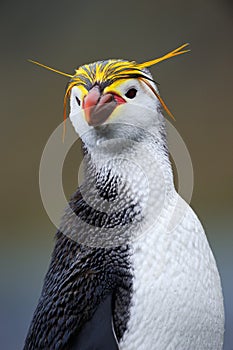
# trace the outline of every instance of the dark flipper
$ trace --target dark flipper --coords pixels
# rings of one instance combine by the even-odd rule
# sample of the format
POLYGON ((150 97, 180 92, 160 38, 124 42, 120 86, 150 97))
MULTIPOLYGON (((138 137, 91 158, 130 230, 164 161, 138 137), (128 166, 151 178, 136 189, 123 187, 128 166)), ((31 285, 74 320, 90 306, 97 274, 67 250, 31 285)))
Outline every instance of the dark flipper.
POLYGON ((113 332, 112 325, 112 297, 110 294, 105 300, 101 302, 97 308, 93 317, 84 325, 79 333, 75 336, 71 342, 69 349, 70 350, 118 350, 117 341, 113 332))
POLYGON ((118 349, 111 327, 111 320, 113 316, 114 325, 118 340, 123 334, 127 323, 131 289, 131 278, 128 260, 129 253, 127 247, 118 247, 110 249, 83 247, 58 231, 56 244, 49 269, 44 282, 43 290, 26 339, 24 350, 44 349, 49 350, 88 349, 92 350, 96 349, 118 349), (110 301, 113 296, 112 305, 110 301))
MULTIPOLYGON (((49 269, 46 276, 41 296, 33 317, 25 343, 24 350, 68 350, 72 349, 89 350, 118 350, 117 343, 122 337, 127 327, 132 286, 132 278, 129 263, 129 247, 125 245, 109 248, 83 246, 65 235, 60 230, 57 234, 57 238, 49 269), (117 341, 116 342, 112 328, 113 321, 117 341)), ((72 198, 70 206, 76 215, 82 214, 82 219, 88 222, 88 213, 92 217, 92 211, 87 211, 79 189, 72 198)), ((64 219, 69 228, 70 220, 69 213, 66 213, 64 219)), ((117 225, 115 229, 117 234, 117 225)))

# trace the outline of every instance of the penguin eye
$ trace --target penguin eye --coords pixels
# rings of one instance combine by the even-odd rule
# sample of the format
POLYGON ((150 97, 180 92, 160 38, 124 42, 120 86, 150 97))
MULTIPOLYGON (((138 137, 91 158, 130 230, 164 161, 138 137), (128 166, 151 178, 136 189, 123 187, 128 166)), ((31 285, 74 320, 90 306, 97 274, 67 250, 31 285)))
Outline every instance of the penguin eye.
POLYGON ((77 104, 80 106, 81 102, 79 98, 76 96, 75 96, 77 104))
POLYGON ((137 92, 138 91, 134 88, 130 88, 132 89, 129 89, 125 95, 126 97, 132 99, 136 96, 137 92))

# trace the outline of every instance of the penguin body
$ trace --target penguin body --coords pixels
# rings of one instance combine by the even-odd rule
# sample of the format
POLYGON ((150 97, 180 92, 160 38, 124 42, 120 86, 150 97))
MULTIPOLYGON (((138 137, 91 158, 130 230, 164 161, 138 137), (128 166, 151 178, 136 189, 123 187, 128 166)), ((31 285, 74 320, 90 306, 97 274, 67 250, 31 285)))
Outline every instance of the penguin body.
POLYGON ((100 61, 78 68, 68 85, 65 98, 70 97, 70 119, 76 132, 80 135, 84 150, 84 178, 78 189, 72 197, 61 221, 50 266, 44 282, 43 290, 26 339, 24 350, 44 349, 55 350, 154 350, 221 350, 223 345, 224 323, 223 301, 220 280, 215 261, 199 220, 190 207, 180 198, 175 189, 166 138, 165 122, 161 109, 161 105, 169 112, 160 95, 147 67, 164 59, 186 52, 181 50, 185 45, 160 58, 143 64, 121 60, 100 61))

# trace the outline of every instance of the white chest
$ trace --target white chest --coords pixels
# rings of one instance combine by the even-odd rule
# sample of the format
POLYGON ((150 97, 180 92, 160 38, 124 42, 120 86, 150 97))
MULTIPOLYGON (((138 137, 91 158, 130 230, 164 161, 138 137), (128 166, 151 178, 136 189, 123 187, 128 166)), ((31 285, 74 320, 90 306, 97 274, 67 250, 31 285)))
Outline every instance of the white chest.
POLYGON ((197 218, 189 207, 184 218, 175 229, 170 231, 165 229, 164 225, 160 225, 160 229, 153 229, 133 243, 132 250, 132 264, 134 277, 133 284, 133 293, 127 332, 125 333, 120 345, 120 350, 167 350, 171 349, 186 350, 222 350, 224 326, 224 316, 222 295, 220 281, 215 262, 202 228, 197 218))

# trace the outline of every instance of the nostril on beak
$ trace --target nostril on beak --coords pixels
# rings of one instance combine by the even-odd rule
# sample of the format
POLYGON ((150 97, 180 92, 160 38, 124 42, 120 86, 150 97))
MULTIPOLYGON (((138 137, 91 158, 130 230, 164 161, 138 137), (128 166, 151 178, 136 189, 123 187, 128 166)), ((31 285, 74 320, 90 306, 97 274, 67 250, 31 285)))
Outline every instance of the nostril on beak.
POLYGON ((108 93, 100 97, 100 99, 97 105, 97 107, 101 107, 102 106, 106 103, 109 103, 113 101, 114 100, 114 96, 112 94, 108 93))

